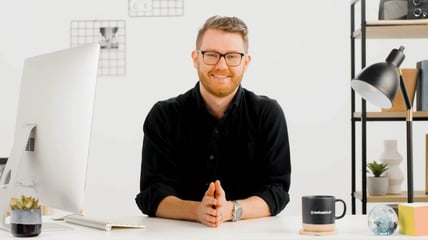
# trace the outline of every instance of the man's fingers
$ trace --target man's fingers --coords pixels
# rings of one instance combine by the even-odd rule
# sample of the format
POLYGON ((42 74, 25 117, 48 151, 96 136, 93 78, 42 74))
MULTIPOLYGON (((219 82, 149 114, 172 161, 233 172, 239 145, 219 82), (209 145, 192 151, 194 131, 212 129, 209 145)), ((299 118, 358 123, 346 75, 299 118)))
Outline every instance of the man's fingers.
POLYGON ((211 182, 208 187, 207 191, 206 191, 205 195, 209 196, 214 197, 215 192, 216 188, 214 183, 212 182, 211 182))

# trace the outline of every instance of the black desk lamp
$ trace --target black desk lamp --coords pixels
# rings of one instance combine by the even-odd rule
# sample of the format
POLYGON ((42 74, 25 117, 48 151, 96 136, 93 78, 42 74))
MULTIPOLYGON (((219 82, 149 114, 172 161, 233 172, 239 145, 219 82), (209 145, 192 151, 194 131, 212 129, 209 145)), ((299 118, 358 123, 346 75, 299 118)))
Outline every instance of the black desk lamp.
POLYGON ((408 202, 410 203, 414 202, 413 182, 413 163, 412 140, 412 105, 409 98, 404 81, 399 68, 405 57, 404 52, 404 47, 400 45, 400 48, 392 50, 384 62, 377 63, 369 66, 363 69, 360 74, 355 77, 351 82, 351 87, 364 99, 382 108, 390 108, 399 88, 401 90, 405 104, 406 110, 406 119, 407 151, 407 180, 408 202))

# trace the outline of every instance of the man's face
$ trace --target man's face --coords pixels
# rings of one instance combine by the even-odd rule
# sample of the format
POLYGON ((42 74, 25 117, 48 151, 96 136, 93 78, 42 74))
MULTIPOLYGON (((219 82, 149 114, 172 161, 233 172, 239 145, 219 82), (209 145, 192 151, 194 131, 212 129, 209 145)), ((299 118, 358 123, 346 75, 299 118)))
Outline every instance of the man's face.
MULTIPOLYGON (((250 56, 244 55, 241 62, 238 66, 228 66, 226 62, 225 57, 221 57, 217 64, 211 65, 207 65, 204 61, 202 53, 197 51, 192 52, 193 63, 198 72, 200 83, 201 81, 201 88, 210 94, 216 97, 225 97, 233 94, 239 85, 250 61, 250 56)), ((203 37, 199 50, 216 52, 221 54, 232 53, 245 53, 244 43, 240 33, 231 33, 213 29, 208 29, 203 37)))

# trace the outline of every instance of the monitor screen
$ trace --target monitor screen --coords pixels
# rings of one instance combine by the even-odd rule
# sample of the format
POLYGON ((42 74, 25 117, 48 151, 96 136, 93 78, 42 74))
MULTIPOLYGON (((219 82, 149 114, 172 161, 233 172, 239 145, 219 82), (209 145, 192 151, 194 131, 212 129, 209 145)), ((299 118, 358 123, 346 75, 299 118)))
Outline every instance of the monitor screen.
MULTIPOLYGON (((16 122, 14 143, 7 163, 0 180, 0 213, 4 214, 8 207, 10 197, 19 197, 23 189, 27 189, 38 198, 41 204, 53 208, 75 213, 81 213, 83 206, 86 172, 90 145, 93 109, 95 97, 98 59, 100 48, 98 43, 83 45, 29 58, 24 61, 16 122)), ((2 215, 2 223, 4 223, 4 215, 2 215)))

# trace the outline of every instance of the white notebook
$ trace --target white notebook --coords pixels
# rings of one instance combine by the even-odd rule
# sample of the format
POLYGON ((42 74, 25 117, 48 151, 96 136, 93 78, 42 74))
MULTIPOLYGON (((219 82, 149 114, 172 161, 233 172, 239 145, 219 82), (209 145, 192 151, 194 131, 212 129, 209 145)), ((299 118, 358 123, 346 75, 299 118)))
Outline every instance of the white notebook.
POLYGON ((136 221, 132 221, 136 219, 120 218, 116 218, 112 219, 102 218, 90 217, 82 215, 76 214, 72 214, 63 217, 64 221, 68 223, 76 224, 88 227, 96 228, 99 229, 109 231, 113 228, 143 228, 146 226, 136 221))

